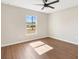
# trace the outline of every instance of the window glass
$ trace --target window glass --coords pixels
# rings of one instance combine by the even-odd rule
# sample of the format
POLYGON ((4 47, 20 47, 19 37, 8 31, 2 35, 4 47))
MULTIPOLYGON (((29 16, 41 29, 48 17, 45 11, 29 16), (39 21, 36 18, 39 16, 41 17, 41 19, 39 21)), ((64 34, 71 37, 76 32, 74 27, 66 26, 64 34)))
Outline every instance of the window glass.
POLYGON ((35 33, 36 31, 36 27, 37 17, 35 16, 26 16, 26 27, 27 33, 35 33))

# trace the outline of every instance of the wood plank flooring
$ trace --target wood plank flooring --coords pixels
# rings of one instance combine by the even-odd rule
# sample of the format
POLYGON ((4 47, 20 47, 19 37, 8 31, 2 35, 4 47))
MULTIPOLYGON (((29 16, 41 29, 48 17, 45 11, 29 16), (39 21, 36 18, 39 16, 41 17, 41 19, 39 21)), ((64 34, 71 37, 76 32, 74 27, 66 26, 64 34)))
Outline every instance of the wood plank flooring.
POLYGON ((78 59, 77 54, 78 56, 77 51, 78 53, 77 49, 77 45, 75 45, 61 41, 55 39, 49 38, 43 38, 41 39, 28 42, 26 42, 22 43, 9 46, 5 47, 2 47, 1 50, 1 59, 78 59), (31 42, 35 42, 36 41, 41 41, 45 43, 54 48, 55 49, 53 49, 50 51, 42 55, 38 55, 34 49, 28 44, 31 42))

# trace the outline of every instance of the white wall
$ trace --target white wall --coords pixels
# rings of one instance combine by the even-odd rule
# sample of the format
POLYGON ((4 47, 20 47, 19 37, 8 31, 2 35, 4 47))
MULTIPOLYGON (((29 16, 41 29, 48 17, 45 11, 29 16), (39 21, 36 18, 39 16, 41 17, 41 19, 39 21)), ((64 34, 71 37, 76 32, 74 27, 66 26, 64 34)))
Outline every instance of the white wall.
POLYGON ((78 18, 77 12, 78 14, 77 9, 77 7, 71 8, 64 10, 51 14, 50 15, 34 11, 26 9, 21 8, 8 5, 2 4, 0 5, 2 5, 1 8, 2 12, 1 10, 1 38, 2 36, 1 41, 1 45, 4 46, 5 46, 18 43, 28 41, 35 39, 44 38, 44 37, 48 37, 49 34, 49 37, 56 38, 60 40, 66 41, 72 43, 77 44, 77 39, 78 41, 77 34, 78 29, 77 31, 78 21, 77 17, 78 18), (37 34, 31 35, 25 35, 27 34, 26 31, 25 27, 26 29, 25 22, 25 16, 29 16, 27 15, 34 15, 38 17, 37 24, 38 22, 37 27, 37 34), (49 20, 48 18, 49 15, 49 20))
POLYGON ((54 38, 65 41, 76 44, 78 43, 78 34, 77 36, 78 30, 77 31, 78 27, 77 29, 78 25, 78 13, 77 15, 78 11, 77 7, 72 7, 74 8, 71 8, 64 10, 59 11, 55 13, 49 15, 49 36, 53 38, 54 38))
POLYGON ((2 31, 1 35, 2 39, 1 40, 1 45, 4 46, 5 46, 17 43, 28 41, 35 39, 37 39, 47 37, 47 30, 48 32, 47 27, 47 16, 49 15, 42 13, 30 10, 17 7, 7 5, 3 4, 2 4, 1 9, 2 10, 1 13, 2 11, 1 15, 2 20, 1 21, 1 31, 2 29, 1 33, 2 31), (26 31, 25 16, 29 16, 27 15, 34 15, 38 17, 37 20, 37 34, 31 35, 25 35, 27 34, 26 31))

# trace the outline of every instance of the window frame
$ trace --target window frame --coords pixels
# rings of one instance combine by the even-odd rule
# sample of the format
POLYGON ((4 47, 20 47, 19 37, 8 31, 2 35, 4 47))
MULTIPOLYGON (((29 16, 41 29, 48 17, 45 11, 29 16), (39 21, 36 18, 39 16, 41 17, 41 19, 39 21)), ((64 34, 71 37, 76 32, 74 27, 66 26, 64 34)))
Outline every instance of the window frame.
POLYGON ((26 35, 32 35, 37 34, 37 16, 33 15, 29 15, 25 17, 33 16, 36 17, 35 23, 36 21, 35 26, 36 26, 35 31, 34 33, 28 33, 27 30, 27 18, 25 18, 26 22, 25 20, 26 26, 26 35))

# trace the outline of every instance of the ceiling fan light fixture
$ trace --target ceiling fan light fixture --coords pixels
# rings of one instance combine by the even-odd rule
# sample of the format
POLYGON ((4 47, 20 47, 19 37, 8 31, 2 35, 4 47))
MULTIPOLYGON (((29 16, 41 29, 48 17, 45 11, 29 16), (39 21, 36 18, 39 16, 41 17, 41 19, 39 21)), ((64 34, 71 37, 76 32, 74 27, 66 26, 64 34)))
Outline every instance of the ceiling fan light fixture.
MULTIPOLYGON (((48 7, 52 9, 55 9, 55 7, 50 6, 51 4, 58 3, 60 1, 58 0, 55 1, 48 3, 47 4, 48 0, 43 0, 43 4, 44 2, 43 6, 45 6, 41 8, 42 10, 46 7, 48 7)), ((41 5, 41 4, 40 3, 40 5, 41 5)))

